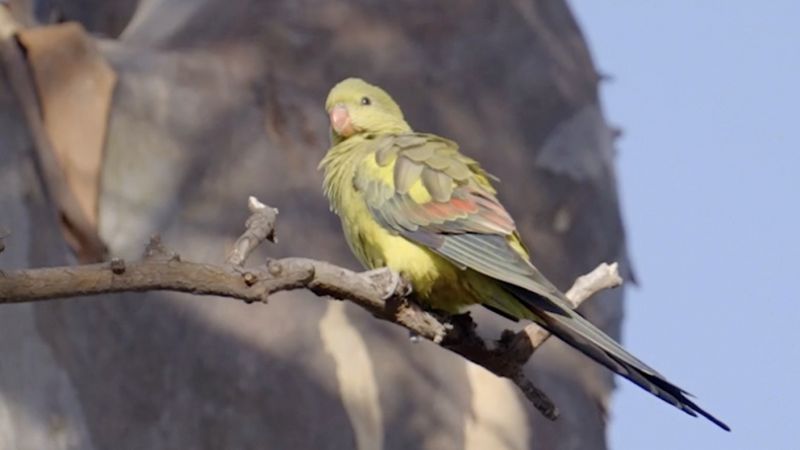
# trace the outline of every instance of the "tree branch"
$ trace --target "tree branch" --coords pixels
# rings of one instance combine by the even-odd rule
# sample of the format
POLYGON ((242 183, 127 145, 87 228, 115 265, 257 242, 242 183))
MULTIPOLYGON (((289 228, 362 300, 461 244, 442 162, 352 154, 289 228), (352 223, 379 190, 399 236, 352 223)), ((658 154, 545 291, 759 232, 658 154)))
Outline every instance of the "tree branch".
MULTIPOLYGON (((275 241, 274 227, 278 210, 262 204, 251 196, 248 203, 252 214, 246 223, 246 230, 234 245, 225 265, 215 265, 181 260, 179 255, 165 248, 158 237, 152 238, 141 260, 130 262, 119 259, 97 264, 0 272, 0 304, 19 303, 120 292, 138 292, 160 290, 227 297, 248 302, 265 302, 272 293, 305 288, 320 296, 350 301, 368 311, 377 318, 401 325, 416 335, 438 344, 493 372, 514 382, 537 409, 550 419, 558 418, 558 411, 552 401, 525 376, 523 367, 535 350, 545 342, 550 334, 533 323, 516 333, 506 329, 498 341, 487 344, 476 332, 476 324, 468 314, 449 316, 427 310, 413 300, 408 283, 387 269, 359 273, 321 261, 303 258, 288 258, 273 260, 254 268, 245 268, 244 263, 253 250, 265 240, 275 241)), ((599 291, 617 286, 622 282, 617 271, 617 265, 604 263, 588 274, 578 278, 566 295, 575 307, 599 291)))

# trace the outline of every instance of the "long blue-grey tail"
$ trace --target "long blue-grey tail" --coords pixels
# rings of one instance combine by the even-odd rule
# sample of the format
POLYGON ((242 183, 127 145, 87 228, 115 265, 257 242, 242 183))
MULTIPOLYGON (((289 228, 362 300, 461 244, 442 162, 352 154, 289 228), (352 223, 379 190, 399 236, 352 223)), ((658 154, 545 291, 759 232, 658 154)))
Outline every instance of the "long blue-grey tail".
MULTIPOLYGON (((666 402, 693 416, 701 415, 726 431, 731 431, 727 425, 700 407, 687 397, 691 395, 668 381, 660 374, 625 350, 615 341, 576 312, 568 308, 561 307, 566 300, 565 298, 551 299, 516 286, 508 284, 505 288, 530 310, 536 322, 565 342, 614 372, 626 378, 666 402)), ((555 293, 551 295, 564 296, 555 293)))

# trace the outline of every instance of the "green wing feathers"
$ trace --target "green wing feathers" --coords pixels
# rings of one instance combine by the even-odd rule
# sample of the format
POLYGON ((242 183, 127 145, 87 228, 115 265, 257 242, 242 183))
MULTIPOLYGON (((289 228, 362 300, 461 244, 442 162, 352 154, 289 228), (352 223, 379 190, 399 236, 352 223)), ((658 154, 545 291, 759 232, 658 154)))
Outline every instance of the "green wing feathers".
POLYGON ((400 233, 417 232, 432 234, 450 234, 475 233, 510 236, 514 233, 515 227, 513 220, 498 201, 485 173, 475 161, 459 153, 457 145, 451 141, 431 135, 415 133, 400 135, 389 135, 376 139, 374 165, 367 164, 357 173, 355 181, 357 188, 364 193, 369 208, 381 224, 400 233))

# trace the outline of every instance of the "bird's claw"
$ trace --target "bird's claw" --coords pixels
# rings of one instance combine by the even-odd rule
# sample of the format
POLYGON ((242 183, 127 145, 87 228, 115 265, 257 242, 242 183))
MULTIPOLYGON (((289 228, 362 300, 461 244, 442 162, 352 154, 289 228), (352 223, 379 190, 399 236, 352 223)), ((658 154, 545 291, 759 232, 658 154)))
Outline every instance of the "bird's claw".
POLYGON ((381 297, 383 300, 387 300, 396 294, 402 287, 402 295, 407 295, 410 290, 410 286, 402 286, 403 280, 401 276, 397 273, 388 268, 380 268, 365 272, 364 275, 368 277, 372 282, 382 290, 381 297))

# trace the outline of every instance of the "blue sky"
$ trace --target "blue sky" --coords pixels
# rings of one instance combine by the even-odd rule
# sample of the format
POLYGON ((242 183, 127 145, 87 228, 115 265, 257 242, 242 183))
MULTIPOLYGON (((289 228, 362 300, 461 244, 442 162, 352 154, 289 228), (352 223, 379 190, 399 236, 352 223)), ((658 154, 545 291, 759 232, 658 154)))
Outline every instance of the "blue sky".
POLYGON ((623 129, 624 135, 618 142, 618 172, 630 245, 641 287, 629 289, 624 337, 626 347, 696 396, 700 404, 732 425, 733 433, 725 433, 706 421, 693 419, 663 404, 622 379, 614 404, 610 440, 613 449, 800 449, 800 330, 800 74, 800 1, 684 1, 656 2, 572 0, 571 5, 588 39, 598 70, 614 78, 602 86, 603 105, 609 122, 623 129))

